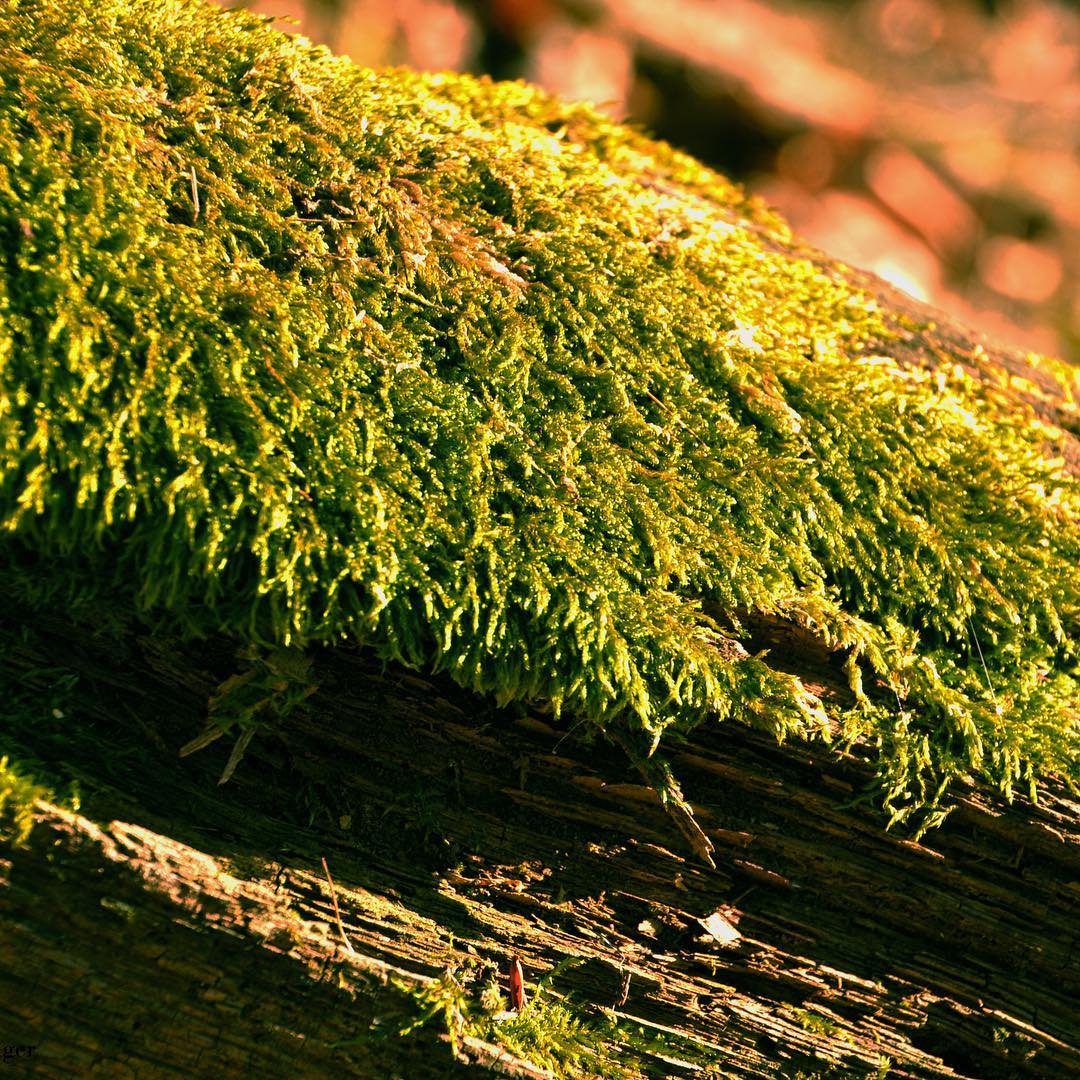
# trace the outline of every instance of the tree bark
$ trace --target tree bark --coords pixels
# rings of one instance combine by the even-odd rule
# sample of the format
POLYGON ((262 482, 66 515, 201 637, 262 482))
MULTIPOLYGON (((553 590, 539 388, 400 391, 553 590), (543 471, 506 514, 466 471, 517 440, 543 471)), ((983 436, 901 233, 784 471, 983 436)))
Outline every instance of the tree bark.
MULTIPOLYGON (((24 752, 80 779, 83 813, 40 803, 27 845, 6 845, 0 869, 0 1042, 34 1047, 32 1065, 40 1075, 224 1076, 275 1075, 429 1076, 489 1070, 523 1077, 546 1073, 474 1039, 454 1047, 435 1024, 398 1039, 410 1013, 409 991, 463 960, 494 971, 519 955, 528 984, 567 956, 584 960, 554 984, 583 1010, 608 1009, 676 1048, 637 1050, 626 1075, 696 1075, 753 1076, 1060 1077, 1080 1072, 1075 1011, 1080 975, 1076 914, 1080 877, 1078 803, 1057 784, 1045 784, 1037 806, 964 791, 945 825, 917 844, 884 830, 881 815, 857 799, 872 777, 860 754, 842 760, 823 746, 784 744, 731 723, 697 731, 670 759, 715 854, 716 869, 704 867, 617 749, 588 745, 540 712, 501 710, 440 678, 423 676, 344 647, 316 654, 312 672, 319 689, 299 716, 256 735, 230 782, 217 786, 231 738, 182 760, 175 751, 204 725, 206 699, 235 662, 222 641, 187 646, 153 637, 102 638, 57 619, 27 644, 4 649, 5 679, 47 699, 61 669, 78 675, 79 727, 69 715, 19 734, 24 752)), ((812 643, 772 639, 804 677, 826 682, 836 674, 812 643)))

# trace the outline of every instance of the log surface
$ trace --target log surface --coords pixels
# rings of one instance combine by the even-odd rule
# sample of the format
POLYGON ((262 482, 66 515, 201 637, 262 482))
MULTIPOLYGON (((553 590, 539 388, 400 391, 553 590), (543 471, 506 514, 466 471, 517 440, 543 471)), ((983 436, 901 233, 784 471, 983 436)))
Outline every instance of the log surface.
MULTIPOLYGON (((700 864, 656 800, 615 749, 582 745, 566 727, 537 712, 501 710, 453 686, 342 648, 317 654, 312 675, 320 689, 300 716, 255 737, 230 783, 217 785, 232 739, 181 760, 176 751, 203 727, 207 697, 236 662, 223 642, 186 647, 151 637, 107 641, 56 623, 31 645, 5 652, 7 674, 46 695, 59 667, 79 674, 82 736, 38 730, 38 757, 80 773, 84 814, 42 805, 27 846, 5 849, 0 878, 0 1026, 6 1042, 36 1045, 33 1068, 42 1075, 241 1076, 254 1070, 293 1075, 419 1076, 492 1069, 512 1075, 545 1075, 484 1045, 451 1046, 432 1025, 408 1039, 371 1039, 371 1030, 401 1026, 404 991, 464 960, 494 972, 518 954, 530 984, 564 957, 584 960, 555 984, 582 1008, 605 1008, 714 1061, 718 1075, 888 1075, 892 1077, 1062 1077, 1080 1072, 1075 1006, 1080 979, 1076 908, 1080 885, 1080 806, 1051 784, 1035 807, 967 791, 945 824, 918 844, 884 831, 881 816, 859 801, 872 773, 856 755, 841 761, 822 746, 784 745, 732 724, 700 731, 670 756, 699 822, 715 846, 715 871, 700 864), (332 870, 348 950, 336 923, 322 857, 332 870), (138 755, 130 750, 135 728, 145 737, 138 755)), ((674 1055, 642 1052, 634 1067, 646 1076, 695 1075, 703 1069, 674 1055)), ((790 642, 790 665, 827 682, 829 663, 790 642)))

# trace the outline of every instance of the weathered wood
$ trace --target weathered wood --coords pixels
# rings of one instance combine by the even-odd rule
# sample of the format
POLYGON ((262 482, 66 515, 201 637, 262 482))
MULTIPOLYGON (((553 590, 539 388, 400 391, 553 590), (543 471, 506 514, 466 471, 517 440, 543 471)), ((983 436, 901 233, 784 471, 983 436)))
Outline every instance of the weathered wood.
MULTIPOLYGON (((216 786, 232 738, 182 761, 176 753, 203 725, 205 701, 234 661, 220 643, 184 648, 152 638, 113 643, 58 624, 33 647, 7 651, 4 667, 31 682, 54 679, 56 662, 79 673, 84 741, 100 750, 81 763, 86 817, 43 806, 27 847, 6 851, 0 895, 0 1026, 6 1042, 34 1044, 40 1074, 237 1075, 254 1070, 303 1075, 424 1076, 484 1065, 530 1075, 488 1048, 462 1045, 457 1061, 433 1028, 407 1040, 357 1041, 377 1017, 399 1027, 405 997, 387 978, 416 982, 468 957, 493 970, 517 953, 531 982, 565 956, 585 960, 556 984, 583 1005, 612 1009, 658 1034, 669 1030, 715 1058, 721 1075, 874 1075, 889 1059, 891 1077, 1062 1077, 1080 1070, 1075 1011, 1080 975, 1076 914, 1080 861, 1077 801, 1051 783, 1036 808, 968 791, 944 826, 919 845, 887 832, 872 809, 849 805, 870 780, 867 764, 807 745, 782 745, 733 724, 696 734, 671 760, 715 853, 716 870, 703 866, 617 750, 582 745, 542 714, 500 710, 452 686, 341 648, 316 655, 311 706, 278 730, 257 735, 230 783, 216 786), (321 857, 332 870, 351 956, 337 930, 321 857), (721 945, 701 923, 716 912, 740 937, 721 945), (148 733, 142 753, 130 753, 133 719, 148 733)), ((690 1074, 673 1053, 639 1055, 639 1070, 655 1076, 690 1074)), ((62 770, 57 740, 43 723, 36 756, 62 770)))

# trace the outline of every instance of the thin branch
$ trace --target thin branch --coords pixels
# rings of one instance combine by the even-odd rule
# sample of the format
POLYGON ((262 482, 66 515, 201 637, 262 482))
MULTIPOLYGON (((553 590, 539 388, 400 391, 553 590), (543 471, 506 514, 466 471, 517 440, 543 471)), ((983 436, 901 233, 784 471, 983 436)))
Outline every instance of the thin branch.
POLYGON ((329 870, 325 856, 321 856, 321 860, 325 875, 329 884, 330 892, 336 923, 338 931, 347 951, 351 954, 355 954, 355 951, 349 940, 344 928, 340 914, 334 883, 329 870))

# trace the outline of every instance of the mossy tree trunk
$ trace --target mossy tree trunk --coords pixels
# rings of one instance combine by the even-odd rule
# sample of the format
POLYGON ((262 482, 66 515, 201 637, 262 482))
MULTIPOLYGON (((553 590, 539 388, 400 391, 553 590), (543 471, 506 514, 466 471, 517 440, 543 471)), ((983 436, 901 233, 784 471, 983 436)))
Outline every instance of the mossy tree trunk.
POLYGON ((481 1069, 534 1077, 557 1065, 616 1075, 1061 1077, 1076 1074, 1078 807, 1054 775, 1075 765, 1076 489, 1080 424, 1072 368, 990 347, 900 294, 811 250, 721 178, 586 109, 561 105, 522 87, 358 71, 246 17, 185 0, 43 0, 0 7, 0 207, 9 244, 0 289, 3 449, 0 654, 0 1049, 45 1076, 438 1075, 481 1069), (885 830, 878 770, 889 774, 892 808, 931 811, 950 776, 955 811, 920 843, 885 830), (501 1020, 489 977, 519 961, 535 1005, 501 1020), (1027 768, 1042 776, 1039 805, 997 803, 984 792, 1027 768), (843 758, 822 740, 846 723, 862 740, 843 758), (686 801, 644 751, 658 737, 686 801), (523 703, 562 702, 562 721, 523 703))

